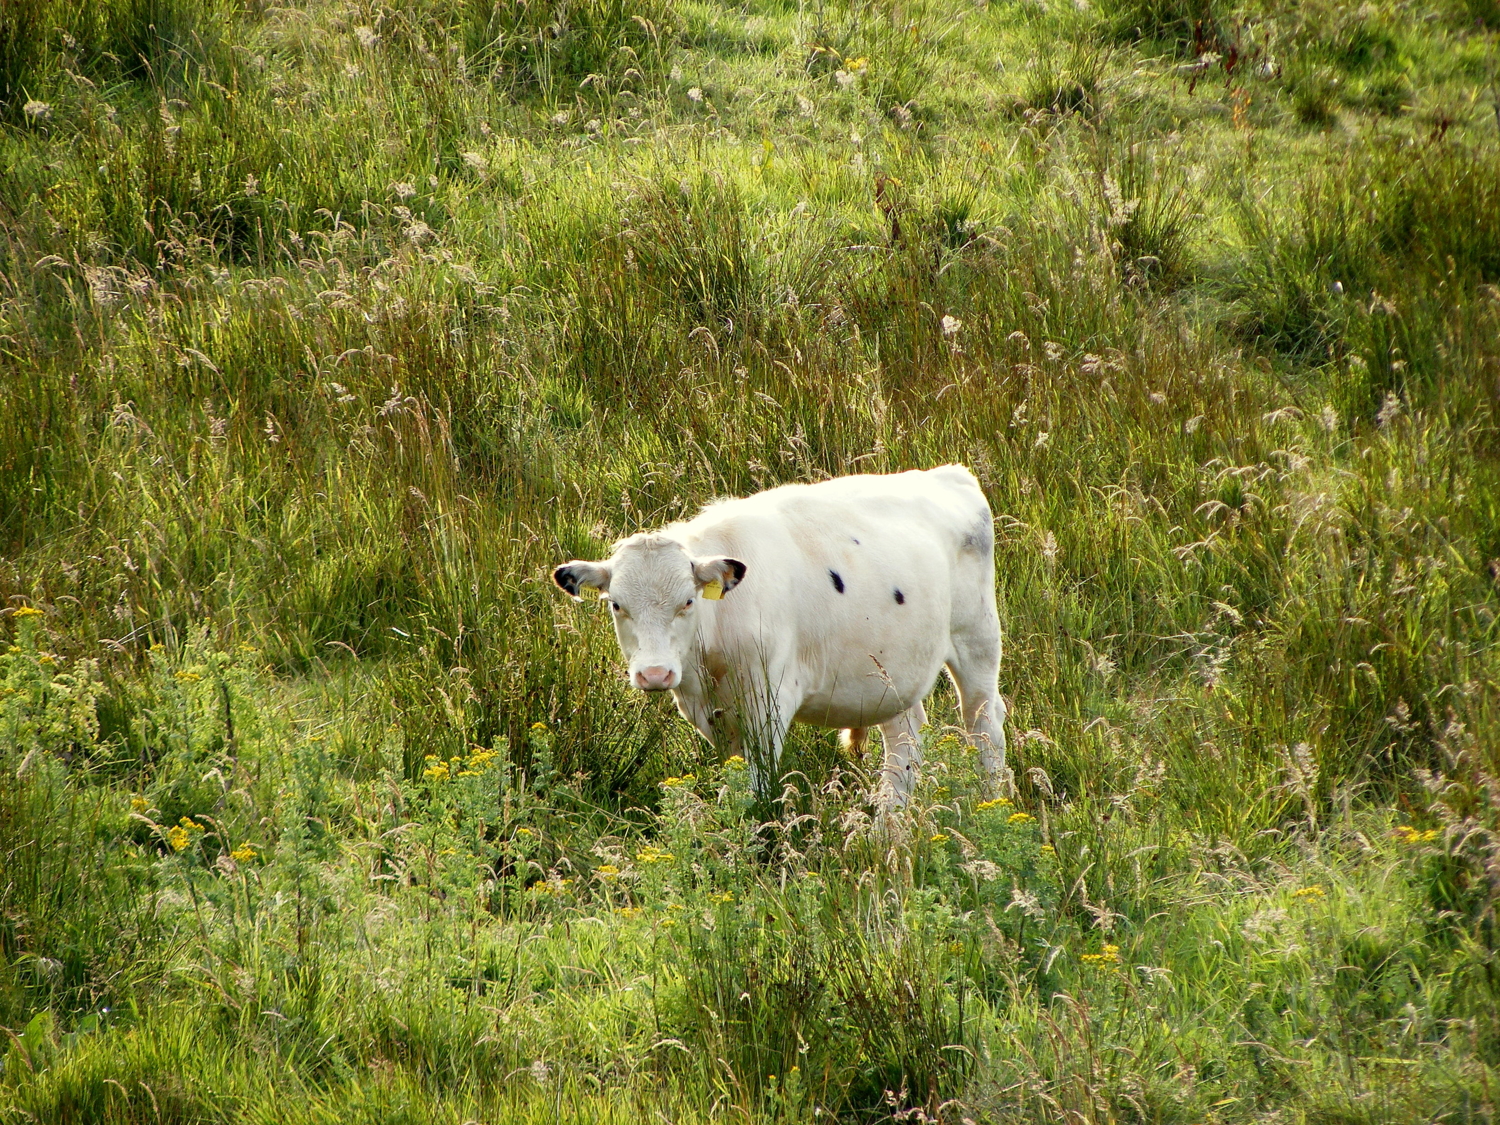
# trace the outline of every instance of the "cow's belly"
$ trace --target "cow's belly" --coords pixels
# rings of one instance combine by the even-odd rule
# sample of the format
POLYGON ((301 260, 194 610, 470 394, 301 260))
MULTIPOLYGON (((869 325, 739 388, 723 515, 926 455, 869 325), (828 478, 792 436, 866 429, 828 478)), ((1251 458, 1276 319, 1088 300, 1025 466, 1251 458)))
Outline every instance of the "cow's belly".
POLYGON ((844 728, 868 727, 890 720, 929 694, 942 667, 941 655, 934 653, 912 654, 882 662, 879 668, 868 657, 860 664, 838 668, 835 674, 803 685, 802 701, 794 716, 797 721, 823 727, 844 728))
POLYGON ((824 728, 862 728, 877 725, 895 717, 905 709, 894 704, 891 698, 864 700, 845 698, 814 697, 805 701, 794 717, 796 721, 824 728))

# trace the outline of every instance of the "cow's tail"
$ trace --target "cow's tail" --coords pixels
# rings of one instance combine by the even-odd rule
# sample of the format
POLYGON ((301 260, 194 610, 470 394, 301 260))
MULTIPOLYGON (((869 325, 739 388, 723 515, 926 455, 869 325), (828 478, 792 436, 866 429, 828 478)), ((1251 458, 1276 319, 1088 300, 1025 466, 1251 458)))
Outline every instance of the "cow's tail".
POLYGON ((865 747, 868 737, 868 728, 847 728, 840 731, 839 740, 840 748, 850 759, 858 761, 863 758, 865 747))

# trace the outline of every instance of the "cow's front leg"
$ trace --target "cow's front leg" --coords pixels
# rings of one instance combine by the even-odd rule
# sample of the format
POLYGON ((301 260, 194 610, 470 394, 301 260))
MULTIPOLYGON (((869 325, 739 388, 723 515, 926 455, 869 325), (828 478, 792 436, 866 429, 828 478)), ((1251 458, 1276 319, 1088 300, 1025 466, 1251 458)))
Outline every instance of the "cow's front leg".
POLYGON ((787 733, 798 705, 787 693, 760 689, 753 689, 742 693, 714 713, 714 740, 726 754, 736 754, 744 758, 749 771, 751 786, 759 796, 769 798, 779 795, 775 788, 780 776, 779 765, 787 733))
POLYGON ((880 725, 884 743, 884 760, 877 796, 880 803, 888 809, 904 808, 909 802, 915 786, 922 759, 921 729, 926 723, 925 707, 919 700, 911 707, 894 718, 880 725))
POLYGON ((682 688, 674 689, 672 693, 679 713, 693 725, 706 740, 715 745, 719 742, 718 719, 720 712, 698 687, 697 682, 690 685, 694 690, 685 690, 686 685, 682 688))

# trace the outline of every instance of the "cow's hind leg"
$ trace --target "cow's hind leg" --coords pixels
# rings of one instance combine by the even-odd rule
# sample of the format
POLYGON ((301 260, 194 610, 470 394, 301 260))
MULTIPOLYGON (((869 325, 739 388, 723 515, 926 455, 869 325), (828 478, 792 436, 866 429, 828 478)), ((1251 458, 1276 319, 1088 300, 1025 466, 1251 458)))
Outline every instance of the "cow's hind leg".
POLYGON ((918 701, 906 711, 880 725, 884 743, 884 763, 882 768, 879 795, 882 803, 891 808, 904 808, 909 802, 915 786, 922 759, 921 728, 926 724, 926 713, 922 702, 918 701))
POLYGON ((970 742, 979 752, 981 766, 991 786, 1005 785, 1006 741, 1004 730, 1006 706, 999 692, 1000 635, 998 621, 991 618, 992 628, 974 629, 954 638, 954 653, 947 666, 958 691, 963 722, 970 742))

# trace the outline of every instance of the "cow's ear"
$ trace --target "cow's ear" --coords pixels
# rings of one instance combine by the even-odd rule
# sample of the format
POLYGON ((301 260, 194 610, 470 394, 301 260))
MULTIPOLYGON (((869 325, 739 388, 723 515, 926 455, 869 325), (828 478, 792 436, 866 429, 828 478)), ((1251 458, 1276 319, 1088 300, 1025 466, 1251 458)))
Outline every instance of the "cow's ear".
POLYGON ((610 568, 607 564, 589 561, 575 560, 557 567, 553 573, 553 579, 558 586, 576 599, 581 599, 583 592, 594 589, 601 594, 608 591, 610 579, 610 568))
POLYGON ((695 559, 693 563, 694 577, 701 590, 718 583, 718 589, 716 593, 720 596, 730 591, 742 581, 747 569, 745 562, 724 555, 695 559))

